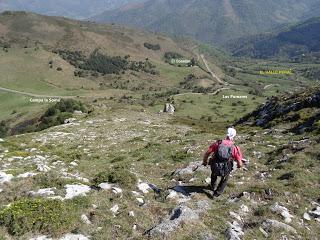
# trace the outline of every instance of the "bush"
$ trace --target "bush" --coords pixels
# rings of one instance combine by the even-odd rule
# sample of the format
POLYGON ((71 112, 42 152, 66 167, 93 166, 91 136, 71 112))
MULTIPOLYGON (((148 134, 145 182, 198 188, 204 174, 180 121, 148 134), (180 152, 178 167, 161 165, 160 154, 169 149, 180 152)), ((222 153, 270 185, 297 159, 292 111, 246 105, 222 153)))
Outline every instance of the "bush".
POLYGON ((190 157, 190 154, 183 150, 184 151, 179 151, 171 155, 171 159, 176 162, 180 162, 185 160, 190 157))
POLYGON ((66 99, 68 100, 62 100, 49 108, 48 109, 45 113, 40 119, 40 123, 38 124, 37 131, 41 130, 54 126, 58 125, 63 124, 65 120, 71 117, 74 111, 80 111, 85 112, 86 110, 82 103, 78 101, 70 99, 66 99))
POLYGON ((118 184, 123 187, 127 187, 129 188, 133 187, 136 183, 137 179, 135 175, 128 170, 129 165, 127 164, 121 164, 116 166, 112 169, 108 171, 104 171, 97 174, 93 181, 95 185, 98 185, 103 182, 114 183, 118 184))
POLYGON ((8 122, 2 121, 0 123, 0 137, 6 137, 8 133, 9 129, 9 127, 7 123, 8 122))
POLYGON ((13 203, 8 207, 5 208, 0 211, 0 225, 7 227, 8 231, 11 235, 22 235, 29 232, 34 231, 38 232, 42 234, 58 234, 62 232, 71 230, 74 222, 72 216, 70 207, 67 206, 67 203, 59 200, 47 199, 23 199, 13 203))
POLYGON ((156 44, 144 43, 144 47, 147 47, 145 48, 150 49, 156 51, 161 49, 160 45, 158 44, 156 44))
POLYGON ((183 55, 180 54, 175 52, 167 52, 164 54, 164 58, 169 61, 172 59, 177 59, 184 58, 183 55))

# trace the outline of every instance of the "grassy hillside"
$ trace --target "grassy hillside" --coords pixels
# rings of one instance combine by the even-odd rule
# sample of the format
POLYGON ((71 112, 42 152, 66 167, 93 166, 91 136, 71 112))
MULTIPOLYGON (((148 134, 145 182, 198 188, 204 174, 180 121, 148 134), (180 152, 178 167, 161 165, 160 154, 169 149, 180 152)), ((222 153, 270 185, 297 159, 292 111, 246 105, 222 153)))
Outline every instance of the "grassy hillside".
POLYGON ((293 26, 288 29, 275 34, 263 35, 252 37, 249 38, 252 40, 245 40, 243 39, 236 42, 230 48, 234 56, 247 56, 257 58, 266 58, 279 57, 288 58, 297 61, 305 61, 314 62, 319 61, 320 43, 319 41, 320 37, 320 18, 312 18, 305 22, 293 26))
POLYGON ((56 17, 48 17, 40 15, 22 12, 6 12, 0 15, 0 43, 2 47, 0 51, 0 69, 2 73, 0 81, 1 94, 15 96, 15 100, 9 104, 5 101, 1 102, 0 107, 3 111, 2 120, 9 120, 9 125, 14 126, 28 119, 41 116, 43 112, 50 104, 46 102, 32 102, 32 99, 48 99, 75 98, 90 103, 102 98, 111 98, 116 102, 126 102, 130 104, 139 104, 153 107, 158 110, 162 109, 162 105, 167 102, 174 101, 178 94, 177 102, 187 103, 193 101, 191 105, 185 104, 192 110, 185 112, 177 113, 189 122, 210 117, 211 121, 221 121, 225 115, 236 111, 236 115, 245 113, 251 110, 265 98, 283 92, 287 92, 297 87, 302 87, 310 84, 316 73, 313 69, 318 66, 310 64, 302 65, 268 61, 236 60, 224 53, 207 45, 200 44, 192 39, 180 38, 171 38, 158 34, 112 25, 105 25, 77 21, 56 17), (231 106, 214 112, 212 104, 221 104, 222 95, 234 94, 247 96, 247 100, 240 103, 231 103, 242 107, 231 106), (292 75, 261 75, 260 71, 271 69, 292 69, 292 75), (164 56, 175 56, 194 63, 194 65, 172 63, 164 56), (199 99, 188 99, 198 95, 199 99), (196 114, 191 114, 194 108, 196 114), (209 96, 202 96, 203 92, 209 96), (222 80, 227 86, 222 85, 222 80))
POLYGON ((139 27, 158 32, 162 32, 174 35, 181 35, 190 36, 203 42, 218 45, 222 45, 228 40, 259 33, 263 33, 282 24, 293 23, 300 20, 307 11, 310 15, 307 17, 316 16, 310 12, 311 8, 318 1, 312 0, 305 1, 287 0, 276 1, 274 0, 261 1, 213 0, 181 0, 177 1, 165 0, 152 0, 132 7, 120 8, 117 10, 107 11, 97 16, 92 18, 94 21, 112 23, 117 23, 129 26, 139 27))
MULTIPOLYGON (((182 119, 180 114, 184 115, 197 110, 197 106, 179 104, 177 115, 157 114, 152 108, 100 99, 94 104, 95 111, 90 115, 78 115, 73 123, 59 126, 40 132, 5 138, 0 144, 1 154, 1 176, 6 176, 6 183, 0 183, 2 191, 0 198, 3 205, 0 209, 0 234, 5 239, 29 239, 33 237, 47 236, 59 239, 71 233, 84 239, 125 239, 129 238, 144 239, 230 239, 230 236, 237 236, 241 239, 257 239, 261 238, 278 239, 283 237, 309 239, 319 234, 318 222, 319 214, 316 210, 319 205, 318 193, 319 183, 319 167, 316 163, 319 159, 319 142, 318 127, 311 132, 305 132, 300 135, 290 132, 292 126, 304 119, 290 120, 290 125, 277 121, 268 129, 243 124, 237 126, 238 135, 235 140, 249 162, 247 171, 239 170, 233 172, 225 193, 218 198, 212 199, 212 192, 208 186, 210 170, 204 167, 192 172, 193 167, 200 163, 204 151, 212 141, 223 138, 228 122, 233 120, 234 115, 227 115, 222 123, 211 123, 204 119, 192 122, 182 119), (72 188, 78 189, 73 193, 72 188), (108 110, 103 105, 109 106, 108 110)), ((307 101, 311 97, 317 103, 318 89, 309 89, 305 92, 283 96, 263 110, 265 114, 272 116, 275 107, 290 106, 294 103, 307 101)), ((319 106, 304 105, 296 111, 305 119, 317 113, 319 106)), ((281 113, 277 117, 284 118, 288 117, 281 113)), ((188 96, 189 100, 197 101, 192 96, 188 96)), ((175 101, 179 101, 178 95, 175 101)))
POLYGON ((104 11, 119 7, 133 1, 123 0, 82 0, 78 1, 68 0, 51 0, 47 1, 37 0, 2 0, 0 3, 0 12, 7 10, 18 11, 22 11, 35 12, 41 14, 56 16, 61 16, 79 19, 85 19, 103 12, 104 11))

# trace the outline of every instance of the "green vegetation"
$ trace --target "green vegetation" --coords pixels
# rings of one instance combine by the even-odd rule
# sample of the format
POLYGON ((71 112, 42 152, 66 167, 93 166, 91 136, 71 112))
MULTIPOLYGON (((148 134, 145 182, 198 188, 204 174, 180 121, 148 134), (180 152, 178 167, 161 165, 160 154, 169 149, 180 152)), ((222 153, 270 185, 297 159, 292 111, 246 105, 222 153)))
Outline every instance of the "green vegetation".
POLYGON ((4 121, 1 121, 0 124, 0 137, 6 137, 8 133, 9 129, 8 123, 4 121))
POLYGON ((246 39, 237 40, 232 46, 229 46, 234 56, 242 57, 244 56, 263 59, 267 58, 278 57, 287 59, 296 62, 320 63, 320 60, 318 52, 320 51, 320 18, 313 18, 304 22, 277 33, 253 36, 246 39))
POLYGON ((128 60, 130 56, 126 55, 125 57, 117 56, 109 56, 99 53, 98 48, 92 52, 88 58, 79 51, 59 50, 52 51, 57 54, 58 54, 72 65, 79 69, 84 71, 75 71, 74 76, 85 77, 89 75, 96 77, 98 77, 98 73, 103 75, 108 74, 124 74, 126 70, 131 70, 139 72, 142 71, 156 75, 156 71, 154 70, 155 66, 148 61, 143 62, 141 61, 137 62, 128 60))
POLYGON ((5 226, 10 234, 19 236, 31 231, 36 231, 45 234, 58 234, 64 231, 72 229, 73 225, 76 220, 72 214, 70 204, 59 200, 41 199, 23 199, 18 201, 14 202, 8 207, 6 207, 0 211, 0 224, 5 226), (64 213, 68 212, 68 214, 64 213))
POLYGON ((21 123, 16 126, 14 126, 12 130, 14 134, 16 134, 28 132, 41 131, 50 127, 58 125, 63 124, 65 120, 73 116, 74 111, 78 111, 85 112, 86 109, 82 102, 71 99, 62 99, 54 105, 48 108, 44 114, 39 118, 32 119, 21 123))
POLYGON ((156 44, 144 43, 144 47, 147 47, 145 48, 150 49, 156 51, 161 49, 160 45, 158 44, 156 44))
POLYGON ((94 184, 98 185, 99 184, 103 182, 115 183, 120 185, 120 186, 128 188, 132 188, 136 183, 137 179, 135 175, 129 171, 127 163, 120 163, 113 167, 112 169, 98 173, 93 180, 94 184))

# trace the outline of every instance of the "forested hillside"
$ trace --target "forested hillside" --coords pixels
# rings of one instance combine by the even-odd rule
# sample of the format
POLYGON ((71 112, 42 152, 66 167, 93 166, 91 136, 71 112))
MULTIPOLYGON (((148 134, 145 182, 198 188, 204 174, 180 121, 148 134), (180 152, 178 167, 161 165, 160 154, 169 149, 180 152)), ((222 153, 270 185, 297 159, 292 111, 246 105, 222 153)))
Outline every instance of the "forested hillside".
POLYGON ((302 1, 292 0, 276 0, 256 1, 220 0, 152 0, 145 3, 111 11, 107 11, 91 19, 100 22, 117 23, 130 26, 140 27, 154 31, 163 32, 175 35, 187 35, 207 43, 220 45, 224 44, 227 40, 233 39, 252 34, 262 33, 282 24, 292 23, 301 20, 307 12, 309 17, 317 15, 310 10, 319 1, 313 0, 302 1))

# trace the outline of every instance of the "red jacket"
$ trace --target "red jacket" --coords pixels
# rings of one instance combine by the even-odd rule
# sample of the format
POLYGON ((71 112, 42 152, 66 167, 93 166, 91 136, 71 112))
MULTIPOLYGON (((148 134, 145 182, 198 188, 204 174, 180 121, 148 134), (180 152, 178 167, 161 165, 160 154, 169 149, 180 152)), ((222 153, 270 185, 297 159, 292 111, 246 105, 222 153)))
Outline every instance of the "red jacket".
MULTIPOLYGON (((237 164, 238 168, 242 166, 242 159, 243 157, 241 151, 239 147, 234 145, 231 155, 233 160, 237 161, 237 164)), ((219 144, 217 140, 216 142, 210 145, 207 151, 205 156, 209 156, 212 153, 216 152, 218 148, 219 144)), ((224 139, 226 140, 222 140, 224 144, 231 145, 233 144, 233 141, 228 139, 224 139)), ((214 161, 214 157, 212 160, 214 161)))

